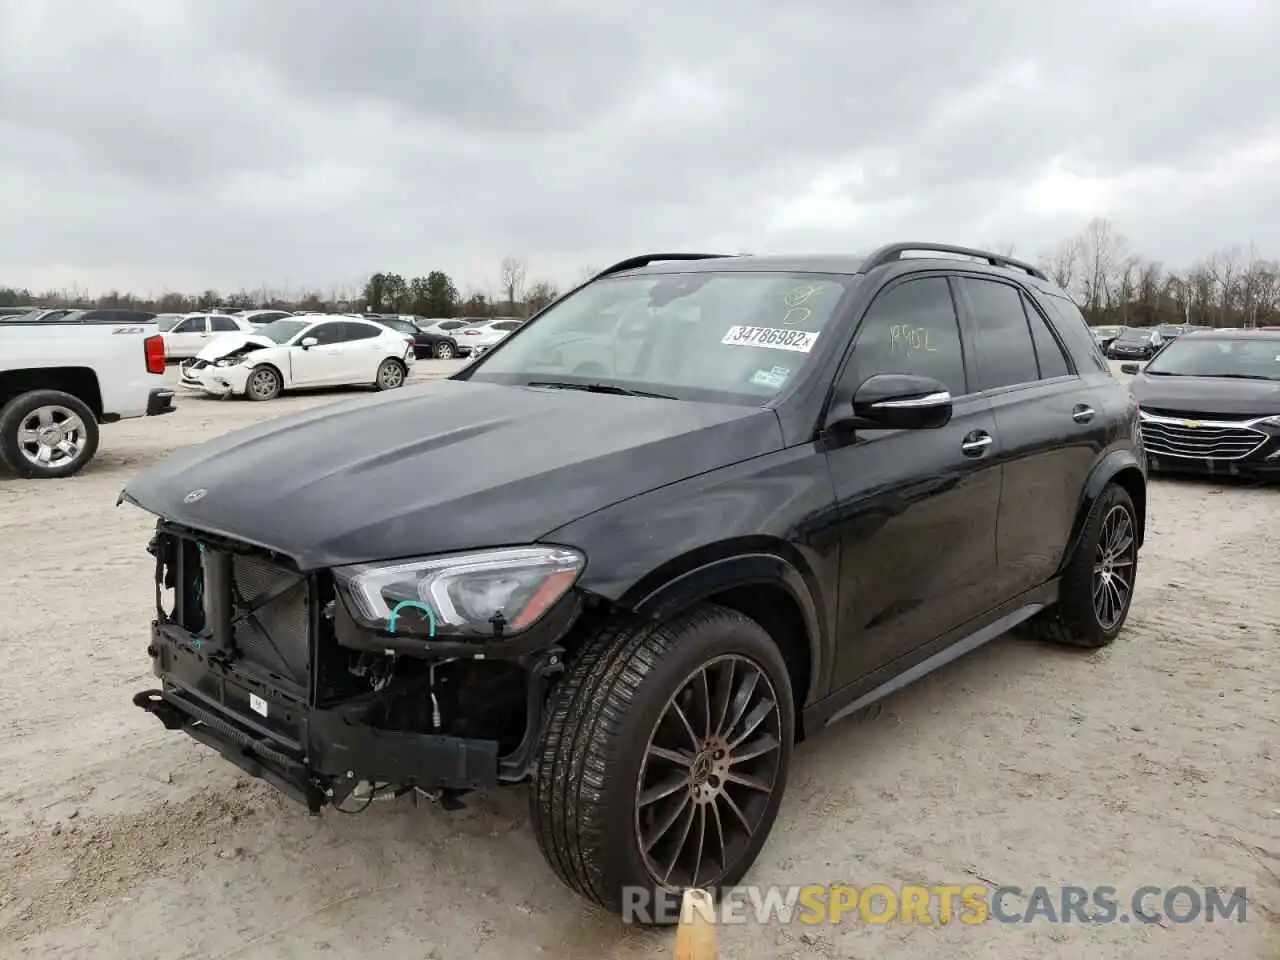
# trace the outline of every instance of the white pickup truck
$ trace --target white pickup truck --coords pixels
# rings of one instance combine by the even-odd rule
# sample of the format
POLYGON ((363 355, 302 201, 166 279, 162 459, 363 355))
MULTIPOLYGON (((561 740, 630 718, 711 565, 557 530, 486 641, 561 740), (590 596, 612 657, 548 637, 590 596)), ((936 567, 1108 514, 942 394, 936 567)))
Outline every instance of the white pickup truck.
POLYGON ((152 314, 132 310, 96 309, 73 312, 53 320, 8 317, 0 319, 0 465, 26 478, 60 478, 75 474, 93 458, 99 444, 98 425, 128 418, 172 413, 174 393, 166 384, 164 343, 152 314))

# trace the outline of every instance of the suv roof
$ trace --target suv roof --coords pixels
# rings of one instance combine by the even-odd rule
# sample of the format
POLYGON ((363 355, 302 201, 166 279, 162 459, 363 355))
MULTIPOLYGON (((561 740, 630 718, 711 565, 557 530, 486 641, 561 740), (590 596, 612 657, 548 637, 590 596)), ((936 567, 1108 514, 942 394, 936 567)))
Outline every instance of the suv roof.
POLYGON ((770 255, 690 253, 658 253, 641 255, 618 262, 595 275, 592 280, 618 273, 642 272, 648 268, 656 272, 671 272, 674 264, 679 263, 681 272, 733 270, 761 270, 842 274, 864 274, 882 266, 907 260, 939 260, 951 264, 959 260, 1017 272, 1045 282, 1050 278, 1039 268, 1014 258, 975 248, 929 242, 900 242, 882 246, 868 255, 832 254, 802 255, 770 255))

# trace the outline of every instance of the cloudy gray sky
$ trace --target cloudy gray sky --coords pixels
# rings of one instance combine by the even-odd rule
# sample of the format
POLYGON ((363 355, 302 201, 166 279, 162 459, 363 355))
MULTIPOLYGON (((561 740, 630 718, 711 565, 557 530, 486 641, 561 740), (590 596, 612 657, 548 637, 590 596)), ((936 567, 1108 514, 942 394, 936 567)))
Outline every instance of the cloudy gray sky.
POLYGON ((1012 244, 1029 258, 1097 215, 1108 217, 1136 251, 1176 266, 1233 243, 1280 258, 1280 5, 1276 0, 895 0, 359 0, 2 0, 0 15, 0 285, 133 290, 356 287, 375 268, 414 274, 444 268, 464 287, 494 285, 503 256, 524 258, 531 276, 573 281, 586 267, 650 249, 846 252, 895 238, 1012 244))

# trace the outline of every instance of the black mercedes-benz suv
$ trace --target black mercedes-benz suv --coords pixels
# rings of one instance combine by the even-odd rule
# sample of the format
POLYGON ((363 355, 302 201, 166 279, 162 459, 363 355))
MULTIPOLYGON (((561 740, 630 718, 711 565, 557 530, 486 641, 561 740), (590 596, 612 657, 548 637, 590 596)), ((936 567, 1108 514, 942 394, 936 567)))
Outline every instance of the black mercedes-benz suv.
MULTIPOLYGON (((686 887, 722 889, 738 882, 760 853, 780 807, 794 743, 1021 624, 1047 638, 1094 649, 1113 641, 1128 615, 1145 523, 1146 468, 1134 398, 1112 376, 1076 306, 1036 268, 980 250, 917 243, 888 245, 865 258, 647 255, 620 262, 562 298, 450 379, 287 416, 182 451, 134 479, 120 498, 156 515, 157 608, 148 648, 159 683, 134 702, 316 811, 414 790, 454 806, 459 792, 528 780, 537 839, 554 872, 581 895, 621 913, 640 893, 670 906, 686 887)), ((673 921, 677 913, 654 908, 650 921, 673 921)))
POLYGON ((1254 480, 1280 480, 1280 333, 1257 330, 1220 330, 1186 333, 1167 346, 1141 371, 1137 364, 1122 364, 1122 372, 1136 374, 1129 387, 1141 405, 1140 424, 1151 469, 1173 473, 1231 476, 1254 480))

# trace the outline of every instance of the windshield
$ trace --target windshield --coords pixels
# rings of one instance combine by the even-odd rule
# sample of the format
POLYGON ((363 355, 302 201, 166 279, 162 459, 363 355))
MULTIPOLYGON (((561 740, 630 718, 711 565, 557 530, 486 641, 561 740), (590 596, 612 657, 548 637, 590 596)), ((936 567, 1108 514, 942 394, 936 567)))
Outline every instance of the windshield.
POLYGON ((537 320, 514 330, 475 367, 471 379, 504 383, 567 382, 574 384, 608 384, 695 400, 758 404, 766 402, 796 377, 854 277, 804 275, 695 272, 615 278, 597 281, 548 309, 537 320))
POLYGON ((1159 375, 1212 377, 1217 376, 1280 380, 1280 339, 1231 339, 1190 336, 1179 338, 1171 343, 1144 368, 1147 374, 1159 375))
POLYGON ((301 320, 278 320, 262 325, 253 331, 253 335, 266 337, 276 344, 284 344, 310 325, 310 322, 301 320))
POLYGON ((1118 335, 1117 340, 1122 341, 1144 341, 1149 340, 1152 336, 1152 331, 1145 329, 1126 329, 1118 335))

